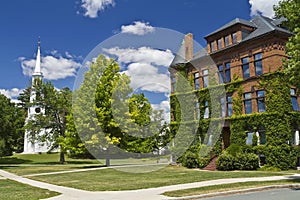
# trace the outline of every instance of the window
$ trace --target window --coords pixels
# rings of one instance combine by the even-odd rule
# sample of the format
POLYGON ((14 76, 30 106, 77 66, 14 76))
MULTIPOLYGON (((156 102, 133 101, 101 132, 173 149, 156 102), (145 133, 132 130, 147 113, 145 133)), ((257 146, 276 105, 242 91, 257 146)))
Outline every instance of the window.
POLYGON ((266 144, 266 135, 265 131, 260 131, 258 132, 259 136, 259 144, 262 145, 266 144))
POLYGON ((246 144, 248 145, 252 145, 253 143, 253 137, 254 133, 252 132, 248 132, 247 135, 246 144))
POLYGON ((219 75, 219 82, 220 84, 224 83, 224 78, 223 65, 218 65, 219 75))
POLYGON ((219 83, 222 84, 225 82, 226 83, 231 81, 230 66, 230 62, 226 63, 225 64, 225 69, 222 64, 218 65, 219 77, 219 83))
POLYGON ((212 42, 210 42, 210 47, 212 53, 215 49, 214 41, 212 42))
POLYGON ((200 88, 200 81, 199 76, 200 78, 199 72, 197 72, 193 74, 194 76, 194 88, 195 90, 199 90, 200 88))
POLYGON ((230 62, 226 62, 228 63, 225 63, 225 82, 230 82, 231 80, 230 66, 230 62))
POLYGON ((173 76, 171 78, 171 90, 173 93, 176 89, 176 78, 177 77, 173 76))
POLYGON ((221 113, 221 117, 225 117, 226 115, 225 100, 225 98, 223 97, 221 98, 220 99, 221 113))
POLYGON ((300 141, 299 132, 297 129, 297 131, 293 131, 293 133, 292 136, 293 134, 292 143, 294 145, 299 145, 300 141))
POLYGON ((293 110, 298 111, 299 111, 299 107, 297 99, 296 90, 292 88, 291 87, 290 92, 291 98, 293 110))
POLYGON ((198 120, 200 119, 200 103, 198 102, 196 102, 195 107, 195 119, 198 120))
POLYGON ((238 43, 237 42, 237 34, 236 33, 232 33, 231 35, 232 39, 232 44, 238 43))
POLYGON ((204 70, 202 71, 203 79, 203 86, 204 88, 208 87, 208 82, 209 81, 208 77, 209 79, 208 74, 208 70, 204 70))
POLYGON ((222 39, 221 38, 217 40, 218 50, 222 49, 222 39))
POLYGON ((258 113, 259 112, 264 112, 266 111, 265 102, 265 94, 264 90, 260 90, 256 92, 257 98, 258 113))
POLYGON ((245 114, 251 114, 252 112, 252 100, 251 93, 245 93, 244 96, 244 102, 245 114))
POLYGON ((249 62, 249 58, 247 57, 243 58, 242 59, 242 64, 243 78, 245 79, 250 77, 249 62))
POLYGON ((204 119, 210 118, 209 117, 209 110, 208 101, 205 101, 204 106, 204 119))
POLYGON ((259 54, 255 54, 254 57, 254 63, 256 75, 261 75, 263 73, 262 58, 262 53, 257 53, 259 54))
POLYGON ((225 47, 229 46, 229 36, 225 36, 224 39, 225 43, 225 47))
POLYGON ((226 105, 227 109, 227 116, 230 116, 228 117, 232 116, 233 112, 232 100, 232 96, 230 95, 229 94, 226 98, 227 107, 226 105))

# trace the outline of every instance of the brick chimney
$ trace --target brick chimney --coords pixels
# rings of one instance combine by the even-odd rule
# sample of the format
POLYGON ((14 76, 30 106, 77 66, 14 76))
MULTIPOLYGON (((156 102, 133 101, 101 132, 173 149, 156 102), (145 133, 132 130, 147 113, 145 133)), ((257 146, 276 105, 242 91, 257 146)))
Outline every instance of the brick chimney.
POLYGON ((193 34, 191 33, 187 33, 189 34, 186 34, 184 39, 185 49, 185 60, 188 61, 192 59, 193 57, 193 34))

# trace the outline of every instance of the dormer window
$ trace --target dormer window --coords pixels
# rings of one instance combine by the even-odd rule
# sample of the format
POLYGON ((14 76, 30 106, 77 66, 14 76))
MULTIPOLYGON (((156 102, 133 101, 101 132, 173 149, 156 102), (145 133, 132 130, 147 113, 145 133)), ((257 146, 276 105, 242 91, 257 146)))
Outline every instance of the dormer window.
POLYGON ((218 50, 222 49, 222 39, 221 38, 217 40, 218 50))
POLYGON ((225 45, 225 47, 229 46, 229 36, 228 35, 224 37, 225 45))
POLYGON ((210 41, 210 46, 211 52, 214 52, 215 47, 214 42, 213 40, 211 43, 210 41))
POLYGON ((237 42, 237 33, 235 32, 231 34, 232 40, 232 44, 238 43, 237 42))

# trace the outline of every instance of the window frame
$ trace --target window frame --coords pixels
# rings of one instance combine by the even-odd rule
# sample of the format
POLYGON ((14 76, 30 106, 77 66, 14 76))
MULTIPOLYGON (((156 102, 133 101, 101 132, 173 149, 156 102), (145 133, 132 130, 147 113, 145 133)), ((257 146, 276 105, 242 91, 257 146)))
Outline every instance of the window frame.
POLYGON ((233 114, 233 105, 232 98, 232 94, 227 94, 226 97, 226 115, 227 117, 231 117, 233 114), (230 101, 228 100, 229 96, 231 100, 230 101), (231 114, 229 114, 229 111, 230 111, 231 114), (230 105, 230 109, 229 109, 229 105, 230 105))
POLYGON ((232 44, 236 44, 237 42, 237 34, 238 33, 234 32, 232 33, 231 34, 232 44))
POLYGON ((248 56, 246 57, 241 58, 242 63, 242 67, 241 65, 242 68, 243 78, 244 79, 250 78, 250 67, 249 58, 248 56), (245 63, 244 60, 247 59, 247 60, 245 63), (244 73, 247 71, 248 71, 248 73, 244 73), (247 70, 244 69, 247 68, 247 70))
POLYGON ((253 110, 252 101, 252 93, 250 92, 246 93, 243 94, 244 99, 243 100, 244 104, 244 108, 245 114, 252 114, 253 110), (251 112, 247 112, 247 108, 250 108, 251 110, 251 112), (247 95, 250 94, 250 98, 245 96, 247 95), (246 106, 246 102, 247 104, 248 106, 246 106), (248 107, 249 105, 251 107, 248 107))
POLYGON ((204 113, 203 117, 204 119, 208 119, 209 117, 209 103, 210 102, 206 101, 204 103, 204 113))
POLYGON ((224 41, 225 47, 228 47, 230 45, 229 42, 229 35, 227 35, 224 37, 224 41))
POLYGON ((219 64, 218 66, 218 70, 219 74, 218 72, 219 80, 219 84, 223 84, 225 79, 224 74, 224 68, 223 64, 219 64), (220 68, 221 66, 221 70, 220 68))
POLYGON ((194 72, 193 75, 194 88, 195 90, 199 90, 200 88, 200 73, 198 72, 194 72))
POLYGON ((202 74, 203 88, 207 88, 209 85, 209 73, 208 69, 204 69, 203 71, 202 69, 202 74))
POLYGON ((220 50, 223 48, 222 42, 222 38, 218 38, 220 39, 217 39, 217 49, 220 50))
POLYGON ((266 108, 265 97, 265 91, 263 90, 257 90, 256 93, 257 111, 258 112, 266 112, 266 108), (260 105, 263 105, 263 109, 261 111, 260 109, 260 105), (263 96, 259 95, 260 92, 263 92, 263 96))
POLYGON ((295 88, 290 88, 290 92, 292 107, 293 111, 299 111, 299 106, 297 92, 295 88), (296 104, 295 106, 294 104, 295 102, 296 104), (296 109, 295 107, 296 106, 296 109))
POLYGON ((254 63, 255 71, 255 75, 258 76, 263 74, 263 70, 262 57, 262 53, 256 53, 258 54, 254 54, 254 63), (258 73, 258 67, 262 68, 260 69, 260 73, 258 73), (260 56, 259 58, 255 57, 257 56, 260 55, 260 56))

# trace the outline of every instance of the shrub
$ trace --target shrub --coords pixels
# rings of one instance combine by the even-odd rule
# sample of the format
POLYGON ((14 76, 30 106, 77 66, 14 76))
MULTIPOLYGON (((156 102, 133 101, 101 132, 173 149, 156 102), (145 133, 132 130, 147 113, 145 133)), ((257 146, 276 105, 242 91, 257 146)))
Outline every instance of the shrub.
POLYGON ((235 156, 226 151, 218 158, 217 163, 217 169, 220 170, 228 171, 231 170, 256 170, 259 166, 259 157, 256 155, 252 153, 236 153, 236 155, 235 156))
POLYGON ((282 144, 284 145, 276 146, 270 146, 266 147, 266 152, 265 150, 266 158, 266 163, 270 166, 274 166, 272 167, 278 168, 282 170, 287 170, 296 167, 296 164, 297 158, 295 149, 286 144, 282 144))
POLYGON ((189 151, 187 151, 183 156, 181 160, 182 165, 185 167, 190 168, 197 168, 199 167, 198 156, 196 153, 189 151))

